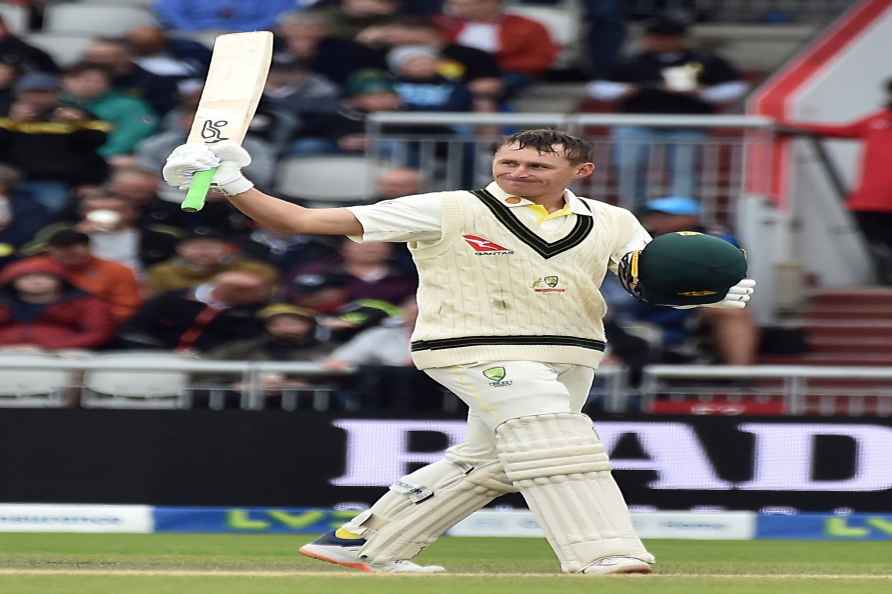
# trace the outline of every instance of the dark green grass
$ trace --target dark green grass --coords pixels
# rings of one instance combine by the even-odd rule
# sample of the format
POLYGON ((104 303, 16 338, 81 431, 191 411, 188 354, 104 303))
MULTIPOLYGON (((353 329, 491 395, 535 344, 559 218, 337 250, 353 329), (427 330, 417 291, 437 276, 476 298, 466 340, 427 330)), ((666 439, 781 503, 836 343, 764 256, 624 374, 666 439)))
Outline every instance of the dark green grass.
POLYGON ((212 535, 160 535, 0 534, 0 570, 122 571, 131 570, 328 572, 332 575, 246 576, 96 575, 30 575, 0 574, 0 594, 343 594, 555 594, 591 592, 618 594, 892 594, 892 544, 880 542, 740 541, 648 541, 648 547, 658 558, 658 575, 601 578, 559 575, 557 563, 542 539, 445 538, 422 555, 421 562, 444 564, 451 572, 486 574, 478 576, 368 576, 297 556, 296 549, 309 538, 285 536, 212 535), (553 576, 521 576, 517 573, 553 573, 553 576))

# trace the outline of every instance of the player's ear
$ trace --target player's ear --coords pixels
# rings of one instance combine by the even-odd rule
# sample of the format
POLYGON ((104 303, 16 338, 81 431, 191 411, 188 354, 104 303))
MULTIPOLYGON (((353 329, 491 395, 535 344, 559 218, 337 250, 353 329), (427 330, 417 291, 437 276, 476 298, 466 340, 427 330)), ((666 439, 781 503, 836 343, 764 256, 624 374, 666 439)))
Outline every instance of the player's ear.
POLYGON ((577 166, 575 176, 578 178, 584 178, 590 176, 594 172, 595 168, 595 163, 587 162, 581 164, 577 166))

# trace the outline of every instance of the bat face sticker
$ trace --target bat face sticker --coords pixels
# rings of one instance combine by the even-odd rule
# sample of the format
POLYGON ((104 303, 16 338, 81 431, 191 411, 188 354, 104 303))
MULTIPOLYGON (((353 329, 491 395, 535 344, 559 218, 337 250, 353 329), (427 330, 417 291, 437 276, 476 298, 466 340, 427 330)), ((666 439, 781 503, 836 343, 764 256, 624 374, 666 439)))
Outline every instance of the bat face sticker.
POLYGON ((216 143, 229 139, 222 135, 222 128, 230 123, 226 120, 216 120, 218 121, 205 120, 202 125, 201 134, 202 139, 207 143, 216 143))

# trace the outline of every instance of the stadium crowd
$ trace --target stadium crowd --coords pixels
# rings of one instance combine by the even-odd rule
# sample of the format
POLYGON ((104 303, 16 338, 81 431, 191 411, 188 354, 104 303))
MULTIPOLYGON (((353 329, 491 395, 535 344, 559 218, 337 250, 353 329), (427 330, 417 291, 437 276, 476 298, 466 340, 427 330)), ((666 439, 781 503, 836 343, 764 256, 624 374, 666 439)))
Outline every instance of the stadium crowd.
MULTIPOLYGON (((562 49, 537 20, 509 12, 502 0, 370 0, 245 2, 160 0, 153 6, 160 25, 136 27, 120 37, 94 37, 78 60, 60 68, 47 53, 26 43, 0 21, 0 322, 0 350, 8 352, 70 352, 131 349, 173 350, 211 359, 320 361, 333 368, 360 366, 411 366, 407 341, 414 321, 416 276, 407 251, 401 245, 285 235, 257 228, 213 190, 203 211, 187 215, 180 210, 181 193, 162 186, 159 172, 168 152, 186 139, 210 59, 210 48, 189 36, 190 32, 271 29, 277 34, 268 85, 245 143, 254 160, 245 172, 259 187, 272 190, 280 158, 326 154, 362 154, 369 146, 364 119, 373 111, 506 112, 527 86, 554 76, 562 49)), ((718 56, 687 48, 684 23, 665 17, 646 24, 643 52, 621 58, 626 25, 618 2, 589 0, 581 4, 587 24, 586 49, 573 76, 590 83, 591 95, 627 112, 708 114, 736 101, 747 90, 739 71, 718 56), (675 69, 674 86, 661 84, 667 69, 675 69)), ((747 311, 703 318, 698 312, 660 309, 626 301, 622 290, 604 292, 617 309, 611 326, 617 354, 629 363, 715 361, 747 365, 754 361, 758 333, 747 311)), ((700 226, 700 207, 689 185, 691 158, 676 154, 674 196, 645 202, 639 174, 643 155, 620 153, 624 205, 637 209, 653 234, 700 226)), ((381 171, 372 200, 424 192, 431 182, 418 168, 402 167, 381 171)), ((647 129, 616 129, 616 143, 646 141, 647 129)), ((263 381, 272 390, 304 380, 272 375, 263 381)), ((676 141, 683 131, 666 131, 676 141)))

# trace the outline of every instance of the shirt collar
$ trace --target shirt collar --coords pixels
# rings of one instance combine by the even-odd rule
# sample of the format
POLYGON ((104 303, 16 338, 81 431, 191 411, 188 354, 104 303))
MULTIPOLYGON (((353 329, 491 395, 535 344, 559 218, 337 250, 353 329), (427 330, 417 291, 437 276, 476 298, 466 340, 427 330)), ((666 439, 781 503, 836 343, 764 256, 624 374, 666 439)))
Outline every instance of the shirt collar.
MULTIPOLYGON (((513 196, 507 193, 493 180, 485 189, 494 196, 505 206, 509 208, 528 206, 532 206, 536 203, 526 199, 513 196)), ((592 216, 592 213, 582 200, 578 197, 570 190, 566 189, 564 194, 565 200, 565 204, 573 214, 579 215, 592 216)))

